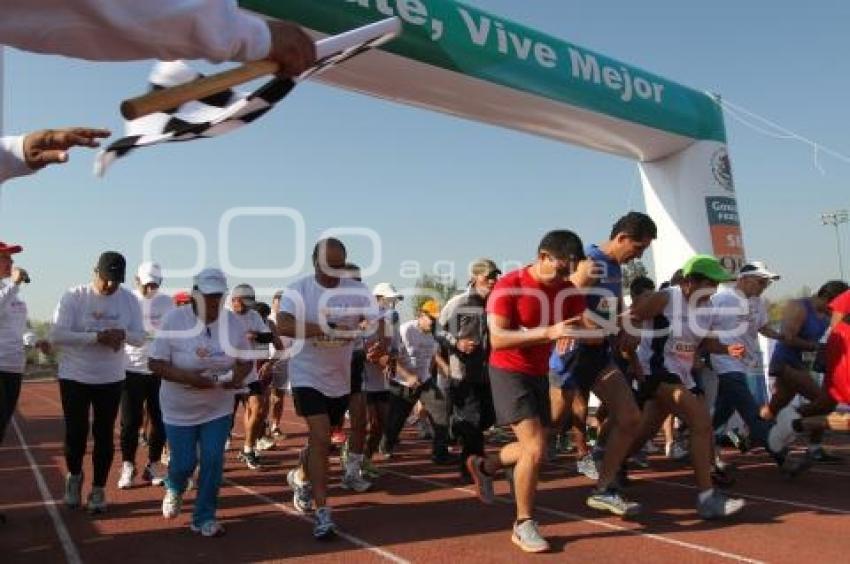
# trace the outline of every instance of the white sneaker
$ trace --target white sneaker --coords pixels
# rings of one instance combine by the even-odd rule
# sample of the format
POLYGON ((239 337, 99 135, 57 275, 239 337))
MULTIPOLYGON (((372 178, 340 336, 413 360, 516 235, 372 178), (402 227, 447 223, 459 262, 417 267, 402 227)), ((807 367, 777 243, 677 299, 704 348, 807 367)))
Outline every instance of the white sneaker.
POLYGON ((169 519, 176 518, 180 514, 182 507, 182 496, 176 492, 170 489, 166 489, 166 493, 163 499, 162 506, 162 513, 164 518, 169 519))
POLYGON ((223 536, 226 532, 223 526, 214 520, 206 522, 197 527, 194 523, 190 524, 190 529, 192 532, 200 534, 204 537, 210 538, 223 536))
POLYGON ((143 479, 149 482, 154 486, 161 486, 167 477, 167 469, 159 462, 147 463, 143 472, 143 479))
POLYGON ((345 489, 354 491, 358 493, 363 493, 367 491, 372 487, 372 483, 363 478, 360 472, 346 472, 340 485, 345 489))
POLYGON ((264 436, 259 439, 256 444, 256 450, 261 451, 265 451, 274 448, 275 444, 274 440, 264 436))
POLYGON ((135 475, 135 466, 132 462, 124 461, 122 465, 122 468, 117 487, 120 489, 128 489, 132 487, 133 482, 135 475))
POLYGON ((789 405, 777 415, 775 424, 771 428, 768 434, 768 446, 771 451, 776 452, 780 452, 792 444, 796 437, 796 433, 793 427, 793 422, 801 417, 795 408, 789 405))
POLYGON ((104 488, 100 487, 93 487, 91 492, 89 495, 86 509, 91 514, 98 514, 106 511, 107 507, 104 488))

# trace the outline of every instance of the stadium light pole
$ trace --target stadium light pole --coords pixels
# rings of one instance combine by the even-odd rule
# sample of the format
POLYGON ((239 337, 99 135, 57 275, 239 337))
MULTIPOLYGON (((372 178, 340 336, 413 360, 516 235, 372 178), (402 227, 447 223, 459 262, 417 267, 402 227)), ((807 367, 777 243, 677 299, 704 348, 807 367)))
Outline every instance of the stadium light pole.
POLYGON ((844 280, 844 273, 843 260, 840 239, 839 225, 850 221, 850 213, 846 210, 838 210, 831 212, 826 212, 821 214, 821 218, 823 225, 830 225, 834 227, 835 231, 840 274, 841 279, 844 280))

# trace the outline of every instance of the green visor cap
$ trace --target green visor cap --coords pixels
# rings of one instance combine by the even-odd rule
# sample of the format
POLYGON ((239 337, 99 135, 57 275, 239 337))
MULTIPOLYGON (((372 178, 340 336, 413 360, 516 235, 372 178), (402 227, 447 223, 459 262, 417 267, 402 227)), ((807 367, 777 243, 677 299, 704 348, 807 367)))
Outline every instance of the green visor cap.
POLYGON ((735 278, 720 262, 716 257, 708 255, 696 255, 686 262, 683 268, 683 275, 686 276, 697 274, 719 283, 735 280, 735 278))

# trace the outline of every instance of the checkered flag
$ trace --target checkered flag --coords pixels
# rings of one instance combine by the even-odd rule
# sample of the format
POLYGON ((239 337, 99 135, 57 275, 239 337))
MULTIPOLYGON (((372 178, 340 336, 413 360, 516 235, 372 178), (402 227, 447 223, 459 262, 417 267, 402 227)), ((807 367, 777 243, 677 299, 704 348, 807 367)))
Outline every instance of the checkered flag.
MULTIPOLYGON (((353 45, 337 49, 321 59, 312 67, 296 78, 274 78, 256 90, 248 94, 229 89, 167 111, 155 113, 125 122, 125 136, 111 144, 96 156, 94 171, 97 176, 103 176, 107 168, 117 160, 140 148, 168 142, 181 142, 214 137, 228 133, 252 122, 264 115, 289 94, 297 83, 319 74, 384 43, 394 37, 394 33, 384 33, 353 45)), ((149 78, 151 89, 156 90, 188 83, 203 76, 182 61, 157 62, 149 78)))

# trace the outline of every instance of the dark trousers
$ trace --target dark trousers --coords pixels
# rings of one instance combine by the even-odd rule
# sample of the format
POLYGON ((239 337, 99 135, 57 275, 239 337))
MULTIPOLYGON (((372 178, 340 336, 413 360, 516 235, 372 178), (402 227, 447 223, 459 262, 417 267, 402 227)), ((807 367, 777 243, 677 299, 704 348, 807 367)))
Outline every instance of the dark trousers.
POLYGON ((14 413, 20 393, 22 377, 22 374, 6 372, 0 371, 0 443, 2 445, 6 429, 14 413))
POLYGON ((67 468, 70 474, 79 475, 82 471, 82 465, 85 454, 90 424, 94 441, 92 457, 94 472, 92 484, 96 487, 105 487, 114 452, 114 428, 120 404, 123 382, 104 384, 86 384, 70 380, 60 379, 60 392, 65 422, 65 456, 67 468))
POLYGON ((460 440, 462 447, 461 464, 463 469, 467 457, 471 455, 484 455, 484 431, 491 427, 495 421, 495 416, 492 403, 492 395, 489 384, 485 382, 470 382, 466 380, 453 380, 450 394, 451 404, 451 429, 452 435, 460 440))
POLYGON ((738 372, 719 374, 719 382, 718 391, 713 418, 713 428, 716 429, 726 424, 733 413, 737 411, 750 430, 750 436, 753 443, 760 446, 765 446, 769 428, 769 424, 759 417, 759 409, 747 383, 746 375, 738 372))
POLYGON ((432 450, 432 457, 442 457, 447 455, 449 438, 448 425, 448 399, 445 393, 437 385, 437 378, 433 378, 415 390, 390 381, 389 410, 386 427, 382 443, 383 450, 393 452, 405 423, 417 401, 421 400, 424 406, 428 411, 430 420, 434 430, 434 436, 432 450))
POLYGON ((151 426, 151 431, 148 437, 149 457, 149 462, 159 462, 161 457, 165 441, 165 433, 160 406, 159 393, 161 381, 159 377, 149 374, 143 374, 128 371, 121 396, 121 428, 120 441, 122 453, 122 460, 135 463, 136 454, 139 440, 139 430, 143 421, 143 413, 146 408, 151 426))

